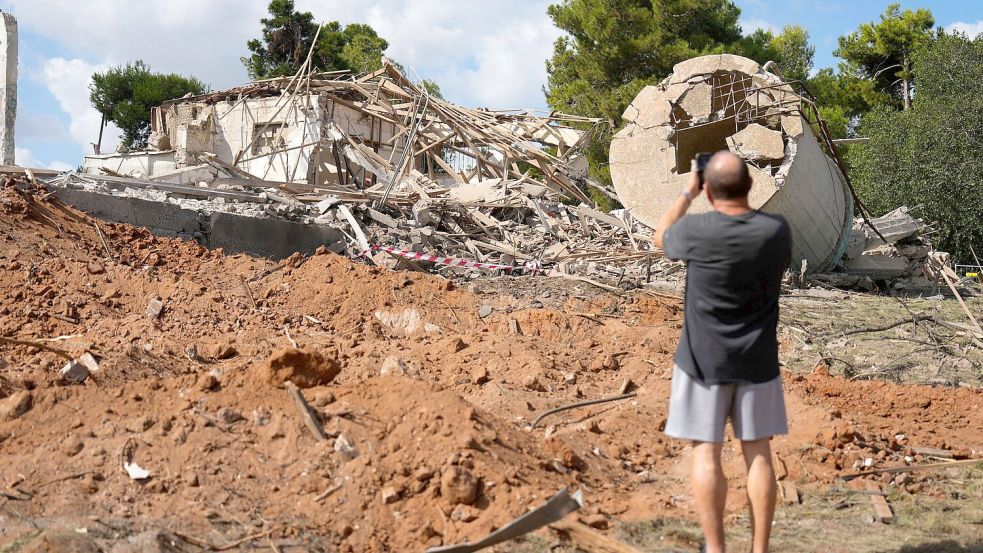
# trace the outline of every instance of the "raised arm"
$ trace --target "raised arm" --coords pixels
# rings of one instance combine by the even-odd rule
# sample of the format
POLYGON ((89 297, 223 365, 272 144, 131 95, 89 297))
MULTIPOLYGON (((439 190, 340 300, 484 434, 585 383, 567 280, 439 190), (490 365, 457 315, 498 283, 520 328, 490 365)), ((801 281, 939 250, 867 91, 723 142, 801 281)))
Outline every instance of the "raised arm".
POLYGON ((656 230, 654 239, 656 246, 662 248, 664 235, 667 230, 681 218, 683 217, 691 204, 692 200, 700 194, 702 187, 697 173, 694 169, 690 174, 690 179, 687 186, 675 201, 661 216, 656 226, 656 230))

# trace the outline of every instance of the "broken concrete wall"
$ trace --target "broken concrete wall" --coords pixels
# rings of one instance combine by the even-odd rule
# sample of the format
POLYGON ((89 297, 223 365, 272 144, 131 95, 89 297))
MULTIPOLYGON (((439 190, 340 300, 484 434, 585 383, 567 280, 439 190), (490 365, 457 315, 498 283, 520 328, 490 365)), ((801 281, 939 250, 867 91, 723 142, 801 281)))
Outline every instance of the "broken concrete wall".
MULTIPOLYGON (((676 65, 672 74, 659 85, 644 87, 623 115, 628 124, 613 139, 610 157, 612 178, 618 197, 635 218, 653 228, 660 214, 675 201, 688 179, 694 154, 729 149, 747 160, 754 183, 749 199, 752 207, 784 215, 791 225, 793 244, 793 263, 797 266, 806 259, 809 271, 832 269, 842 256, 852 225, 852 199, 844 176, 825 154, 801 113, 801 98, 777 76, 762 70, 756 62, 739 56, 719 55, 694 58, 676 65)), ((696 213, 711 209, 704 196, 695 199, 689 211, 696 213)))
POLYGON ((178 169, 174 151, 141 151, 143 152, 120 153, 84 156, 82 172, 88 174, 102 175, 101 167, 119 174, 146 177, 170 173, 178 169))
POLYGON ((274 217, 257 216, 247 213, 235 213, 213 209, 224 204, 189 200, 179 201, 166 201, 149 194, 144 198, 135 196, 133 192, 125 195, 112 194, 105 190, 91 190, 52 185, 51 189, 60 200, 103 220, 142 226, 161 236, 194 240, 209 249, 221 248, 228 254, 241 253, 276 259, 287 258, 295 252, 310 254, 322 245, 335 252, 341 252, 346 245, 344 232, 330 226, 305 224, 274 217))

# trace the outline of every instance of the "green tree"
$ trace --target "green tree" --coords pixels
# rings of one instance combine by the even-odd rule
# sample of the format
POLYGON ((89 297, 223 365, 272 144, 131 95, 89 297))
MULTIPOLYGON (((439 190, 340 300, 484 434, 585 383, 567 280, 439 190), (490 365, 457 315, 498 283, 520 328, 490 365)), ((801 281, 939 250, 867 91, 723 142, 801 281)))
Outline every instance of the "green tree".
POLYGON ((784 27, 781 33, 770 40, 769 46, 774 54, 774 60, 780 67, 786 80, 805 82, 809 77, 813 67, 813 60, 816 48, 810 44, 808 32, 800 26, 790 26, 784 27))
POLYGON ((834 54, 855 65, 864 76, 875 81, 879 90, 887 91, 900 100, 903 109, 910 109, 915 76, 914 57, 919 49, 932 40, 935 21, 931 11, 924 9, 901 11, 899 4, 895 3, 887 7, 879 22, 863 23, 857 31, 839 39, 839 45, 834 54))
POLYGON ((150 67, 140 60, 93 75, 89 87, 91 104, 103 116, 103 125, 111 121, 122 130, 121 143, 127 149, 145 148, 149 136, 151 108, 158 106, 166 100, 178 98, 190 93, 195 95, 203 93, 209 88, 195 77, 185 77, 175 74, 152 73, 150 67))
POLYGON ((920 81, 910 110, 898 112, 886 107, 876 109, 862 119, 861 133, 871 139, 868 144, 853 147, 849 153, 852 177, 861 196, 875 212, 882 213, 902 205, 919 206, 919 215, 937 224, 936 246, 952 253, 955 259, 971 260, 970 245, 983 239, 983 167, 979 154, 983 149, 983 97, 979 92, 979 83, 983 81, 983 34, 972 41, 965 36, 941 34, 914 54, 912 66, 920 81))
POLYGON ((271 0, 268 10, 271 17, 261 19, 263 37, 249 40, 246 44, 251 56, 240 58, 251 78, 260 79, 293 75, 305 61, 317 35, 317 44, 312 53, 312 64, 315 71, 349 70, 357 73, 370 72, 382 67, 381 59, 389 45, 370 25, 355 23, 343 27, 337 20, 322 25, 318 35, 318 25, 310 12, 297 12, 294 0, 271 0))
POLYGON ((382 57, 389 45, 387 41, 379 36, 373 28, 366 24, 353 23, 346 26, 342 34, 344 42, 341 51, 340 56, 349 69, 357 73, 365 73, 375 71, 382 68, 382 57))
POLYGON ((423 79, 415 84, 420 88, 426 90, 427 94, 432 97, 443 100, 444 98, 440 87, 438 83, 433 80, 429 79, 423 79))

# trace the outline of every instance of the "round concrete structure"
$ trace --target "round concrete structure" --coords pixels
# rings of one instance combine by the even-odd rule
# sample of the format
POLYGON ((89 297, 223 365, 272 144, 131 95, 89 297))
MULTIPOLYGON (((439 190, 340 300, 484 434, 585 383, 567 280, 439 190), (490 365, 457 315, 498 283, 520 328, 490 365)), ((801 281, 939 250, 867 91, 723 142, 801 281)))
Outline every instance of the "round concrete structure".
MULTIPOLYGON (((783 215, 790 223, 793 242, 793 268, 806 259, 809 272, 829 270, 839 262, 851 231, 853 218, 852 199, 845 177, 824 151, 801 111, 801 98, 781 78, 762 69, 754 60, 732 55, 714 55, 690 59, 675 66, 672 74, 659 85, 645 87, 627 108, 623 116, 628 125, 614 136, 610 151, 610 167, 614 186, 621 202, 636 219, 653 228, 662 212, 673 203, 689 178, 691 161, 696 153, 729 149, 747 161, 754 181, 750 195, 751 207, 783 215)), ((708 203, 703 195, 692 203, 691 213, 709 210, 708 203)))

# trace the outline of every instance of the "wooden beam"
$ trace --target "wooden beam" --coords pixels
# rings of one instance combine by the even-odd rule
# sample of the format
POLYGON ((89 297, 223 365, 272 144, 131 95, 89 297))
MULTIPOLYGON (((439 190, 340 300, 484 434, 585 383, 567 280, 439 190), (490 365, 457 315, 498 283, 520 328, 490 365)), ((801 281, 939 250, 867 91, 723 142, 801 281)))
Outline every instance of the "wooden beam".
POLYGON ((872 482, 866 482, 866 490, 873 492, 878 492, 870 494, 870 499, 876 520, 883 523, 890 523, 894 517, 893 513, 879 486, 872 482))
POLYGON ((289 380, 284 383, 288 393, 291 397, 305 424, 311 431, 317 441, 326 442, 328 438, 321 425, 303 396, 299 388, 289 380))
POLYGON ((641 550, 605 535, 569 517, 549 525, 549 527, 574 544, 579 548, 592 553, 642 553, 641 550))

